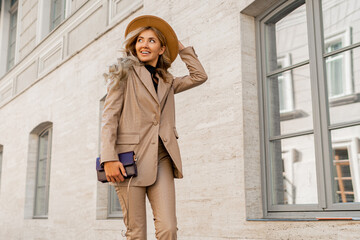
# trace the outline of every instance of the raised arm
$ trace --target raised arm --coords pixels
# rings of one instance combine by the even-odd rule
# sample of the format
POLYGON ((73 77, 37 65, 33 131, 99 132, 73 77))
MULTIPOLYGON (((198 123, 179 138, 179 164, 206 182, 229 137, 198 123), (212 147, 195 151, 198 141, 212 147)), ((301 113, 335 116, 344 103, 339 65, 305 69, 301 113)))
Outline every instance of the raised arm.
POLYGON ((198 59, 193 47, 188 47, 184 48, 184 47, 179 41, 179 54, 182 60, 186 65, 189 71, 189 75, 188 75, 181 77, 175 77, 174 80, 173 84, 174 92, 177 93, 184 91, 199 85, 203 83, 207 80, 207 75, 203 67, 198 59))

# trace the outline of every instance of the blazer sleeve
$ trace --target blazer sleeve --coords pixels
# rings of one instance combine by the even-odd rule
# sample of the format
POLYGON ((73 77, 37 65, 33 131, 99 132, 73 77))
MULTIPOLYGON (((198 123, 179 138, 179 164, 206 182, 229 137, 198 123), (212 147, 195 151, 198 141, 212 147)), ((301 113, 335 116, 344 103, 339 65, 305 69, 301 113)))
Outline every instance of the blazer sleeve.
POLYGON ((192 88, 197 86, 203 83, 207 80, 207 75, 203 67, 198 59, 193 47, 186 47, 179 52, 179 54, 182 60, 186 65, 189 71, 189 75, 188 75, 181 77, 175 77, 173 82, 173 86, 175 94, 192 88))
POLYGON ((123 108, 125 87, 126 85, 126 81, 120 81, 119 86, 115 87, 107 87, 107 95, 105 99, 104 105, 104 109, 102 114, 101 127, 101 163, 109 161, 118 161, 118 156, 116 150, 117 131, 121 112, 123 108))

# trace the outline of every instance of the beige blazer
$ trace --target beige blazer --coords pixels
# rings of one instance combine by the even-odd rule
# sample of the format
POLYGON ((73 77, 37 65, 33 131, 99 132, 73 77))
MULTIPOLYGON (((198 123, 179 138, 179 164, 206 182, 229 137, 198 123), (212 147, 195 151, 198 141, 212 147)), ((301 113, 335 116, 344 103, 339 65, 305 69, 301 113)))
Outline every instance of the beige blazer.
MULTIPOLYGON (((156 93, 150 74, 146 68, 140 65, 131 67, 127 81, 121 82, 119 88, 108 88, 107 94, 104 105, 104 110, 102 116, 101 139, 101 162, 112 161, 118 160, 118 153, 130 151, 134 151, 137 157, 138 176, 132 179, 131 186, 148 186, 154 183, 157 175, 158 153, 158 147, 159 135, 162 140, 173 162, 174 178, 183 178, 182 169, 182 165, 179 147, 177 142, 178 136, 175 124, 175 111, 174 94, 184 91, 199 85, 207 80, 207 76, 192 47, 187 47, 179 52, 180 57, 187 67, 190 74, 182 77, 174 77, 169 73, 168 83, 158 76, 159 80, 158 89, 156 93)), ((127 184, 127 180, 119 184, 127 184)))

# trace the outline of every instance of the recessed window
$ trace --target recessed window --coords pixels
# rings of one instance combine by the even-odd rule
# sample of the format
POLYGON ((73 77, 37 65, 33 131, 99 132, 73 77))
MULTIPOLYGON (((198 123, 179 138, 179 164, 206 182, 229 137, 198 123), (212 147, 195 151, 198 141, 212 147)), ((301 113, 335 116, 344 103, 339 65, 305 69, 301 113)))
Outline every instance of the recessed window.
POLYGON ((67 9, 70 3, 70 0, 55 0, 45 1, 45 0, 38 3, 42 5, 39 7, 39 11, 37 25, 38 31, 36 38, 38 43, 62 23, 69 14, 67 13, 67 9))
POLYGON ((14 66, 15 62, 15 49, 16 45, 17 19, 17 12, 18 14, 17 8, 18 2, 16 1, 11 1, 11 7, 9 12, 10 14, 10 19, 9 34, 8 45, 7 64, 7 71, 11 69, 14 66))
POLYGON ((111 218, 115 217, 116 218, 123 217, 123 215, 120 203, 115 189, 114 186, 113 186, 109 184, 109 193, 108 210, 108 217, 111 218))
POLYGON ((51 151, 51 138, 52 132, 50 128, 42 132, 39 136, 38 141, 38 145, 36 173, 35 199, 34 217, 37 218, 47 217, 48 211, 49 196, 50 178, 50 173, 51 151))
POLYGON ((57 27, 65 18, 65 8, 66 0, 51 0, 50 17, 50 31, 57 27))

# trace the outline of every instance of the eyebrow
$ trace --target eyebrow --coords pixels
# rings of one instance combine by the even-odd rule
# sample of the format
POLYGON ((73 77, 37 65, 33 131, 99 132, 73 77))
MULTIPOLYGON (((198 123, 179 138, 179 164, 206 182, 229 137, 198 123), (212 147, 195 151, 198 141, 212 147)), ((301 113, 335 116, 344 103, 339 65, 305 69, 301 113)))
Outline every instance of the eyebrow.
MULTIPOLYGON (((149 37, 149 39, 152 39, 157 40, 155 37, 149 37)), ((140 38, 144 39, 144 37, 142 36, 138 36, 138 38, 140 38)))

